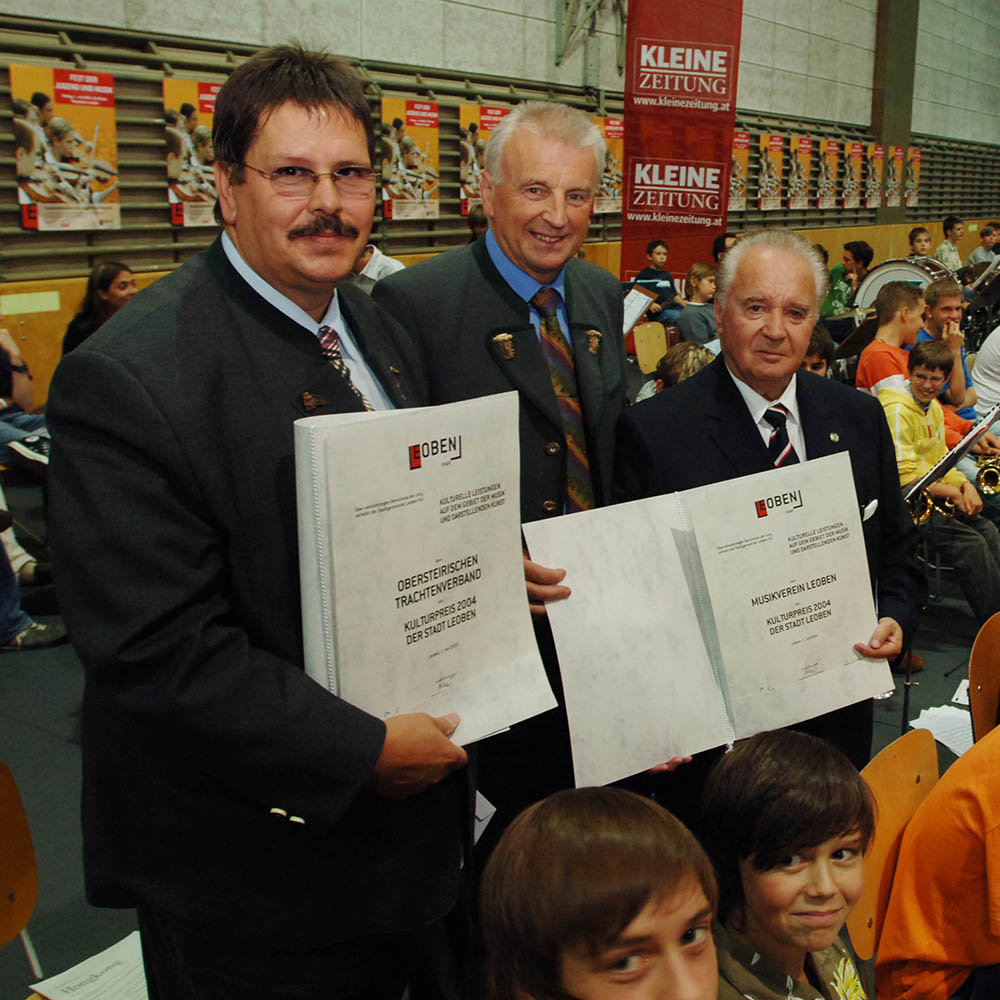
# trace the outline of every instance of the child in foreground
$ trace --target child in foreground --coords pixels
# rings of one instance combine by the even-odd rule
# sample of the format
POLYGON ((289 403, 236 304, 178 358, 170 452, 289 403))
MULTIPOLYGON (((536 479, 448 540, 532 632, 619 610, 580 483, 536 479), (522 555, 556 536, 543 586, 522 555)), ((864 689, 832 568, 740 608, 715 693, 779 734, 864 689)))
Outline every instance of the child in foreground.
POLYGON ((862 858, 874 831, 873 799, 867 785, 847 758, 826 741, 790 729, 759 734, 740 743, 713 767, 702 799, 701 839, 714 863, 719 882, 719 922, 715 931, 719 966, 719 1000, 866 1000, 854 963, 838 936, 862 891, 864 879, 862 858))
POLYGON ((525 810, 505 832, 488 863, 483 879, 481 908, 492 1000, 716 1000, 717 970, 711 930, 717 892, 710 863, 690 832, 677 820, 653 801, 616 788, 586 788, 561 791, 525 810))

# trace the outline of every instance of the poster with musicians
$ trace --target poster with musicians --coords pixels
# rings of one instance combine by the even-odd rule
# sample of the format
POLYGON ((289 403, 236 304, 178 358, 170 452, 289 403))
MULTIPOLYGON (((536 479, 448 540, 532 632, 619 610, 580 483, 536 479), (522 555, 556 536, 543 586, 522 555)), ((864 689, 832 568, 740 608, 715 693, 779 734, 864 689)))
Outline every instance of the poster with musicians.
POLYGON ((784 136, 776 134, 763 134, 759 138, 760 162, 758 180, 758 209, 764 211, 777 210, 781 208, 781 186, 783 163, 784 136))
POLYGON ((836 208, 836 193, 838 166, 840 146, 839 140, 829 139, 822 139, 819 143, 819 153, 817 191, 817 208, 822 209, 836 208))
POLYGON ((481 204, 479 181, 484 165, 485 150, 492 132, 510 109, 505 106, 462 103, 459 108, 460 187, 461 191, 461 215, 467 216, 471 207, 481 204))
POLYGON ((114 83, 113 75, 76 68, 13 64, 9 65, 17 190, 22 228, 43 231, 117 229, 121 226, 118 181, 114 83))
POLYGON ((866 153, 865 186, 865 199, 864 203, 866 208, 877 208, 881 206, 882 186, 884 173, 885 149, 884 145, 871 143, 867 145, 866 153))
POLYGON ((746 211, 749 162, 750 132, 736 131, 733 133, 728 213, 746 211))
POLYGON ((214 209, 216 198, 212 128, 216 96, 224 81, 204 81, 189 79, 165 78, 163 82, 163 113, 170 222, 177 227, 215 226, 214 209))
POLYGON ((845 170, 842 194, 842 204, 844 208, 858 208, 861 203, 861 179, 862 161, 864 153, 864 144, 857 142, 845 143, 845 170))
POLYGON ((813 141, 810 137, 792 136, 790 140, 790 155, 788 185, 788 208, 800 210, 808 208, 809 183, 811 174, 813 147, 813 141))
POLYGON ((403 98, 383 98, 381 104, 382 115, 381 136, 383 214, 386 219, 438 219, 440 214, 439 196, 439 107, 437 103, 403 98))
POLYGON ((905 147, 889 145, 888 150, 888 158, 886 170, 885 197, 885 203, 887 207, 897 207, 901 204, 902 190, 903 166, 905 151, 905 147))
POLYGON ((622 204, 624 137, 624 119, 620 117, 608 117, 596 116, 591 119, 601 129, 606 145, 605 164, 599 182, 599 188, 595 197, 593 214, 620 213, 622 204))
POLYGON ((921 148, 908 147, 906 151, 906 161, 903 186, 905 207, 919 206, 919 186, 921 167, 921 148))

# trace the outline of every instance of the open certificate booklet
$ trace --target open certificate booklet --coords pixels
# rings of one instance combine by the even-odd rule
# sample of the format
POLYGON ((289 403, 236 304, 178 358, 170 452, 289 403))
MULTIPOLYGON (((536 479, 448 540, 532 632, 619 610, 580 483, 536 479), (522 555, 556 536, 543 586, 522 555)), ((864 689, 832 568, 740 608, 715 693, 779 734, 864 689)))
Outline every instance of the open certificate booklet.
POLYGON ((518 404, 516 392, 434 407, 301 418, 295 425, 296 473, 306 673, 341 698, 381 718, 412 712, 461 715, 455 741, 466 744, 555 706, 536 645, 526 598, 519 524, 518 404))
POLYGON ((852 644, 868 641, 876 622, 861 525, 847 452, 684 492, 522 525, 533 561, 565 569, 571 597, 548 605, 565 693, 577 785, 605 784, 668 760, 813 717, 892 688, 891 675, 885 661, 862 658, 852 644))

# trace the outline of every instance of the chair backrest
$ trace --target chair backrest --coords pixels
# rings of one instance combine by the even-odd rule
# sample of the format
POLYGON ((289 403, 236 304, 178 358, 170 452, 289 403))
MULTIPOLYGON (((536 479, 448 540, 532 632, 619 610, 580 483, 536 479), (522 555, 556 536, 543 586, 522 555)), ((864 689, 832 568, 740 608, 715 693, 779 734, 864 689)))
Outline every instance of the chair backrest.
POLYGON ((1000 706, 1000 613, 996 613, 984 623, 976 637, 970 654, 969 669, 969 694, 974 740, 978 741, 997 725, 1000 706))
POLYGON ((6 944, 25 928, 34 910, 37 897, 37 875, 36 862, 28 822, 14 778, 6 764, 0 762, 0 947, 6 944))
POLYGON ((901 840, 910 817, 937 782, 939 775, 936 744, 929 730, 916 728, 899 738, 879 753, 863 770, 862 774, 875 796, 877 807, 876 831, 864 858, 865 886, 862 894, 847 923, 852 945, 859 958, 865 962, 875 956, 887 908, 901 840))
POLYGON ((636 356, 641 372, 647 375, 655 371, 657 364, 666 352, 668 347, 665 325, 658 322, 648 322, 635 326, 634 331, 634 337, 636 356))

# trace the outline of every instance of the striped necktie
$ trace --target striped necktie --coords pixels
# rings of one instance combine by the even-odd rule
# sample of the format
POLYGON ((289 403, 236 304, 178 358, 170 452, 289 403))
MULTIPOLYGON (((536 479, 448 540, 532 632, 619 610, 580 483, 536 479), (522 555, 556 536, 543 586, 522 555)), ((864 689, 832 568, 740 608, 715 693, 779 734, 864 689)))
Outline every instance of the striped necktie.
POLYGON ((364 394, 357 388, 351 379, 349 369, 344 360, 337 331, 328 326, 323 326, 319 328, 318 337, 323 352, 334 368, 347 382, 353 392, 363 404, 365 410, 372 411, 374 407, 364 394))
POLYGON ((576 381, 573 352, 560 326, 557 313, 560 296, 554 288, 541 288, 529 302, 540 315, 541 347, 549 368, 550 376, 560 412, 567 449, 566 475, 567 479, 567 500, 566 509, 568 513, 592 509, 595 504, 586 446, 586 439, 576 381))
POLYGON ((788 411, 786 407, 779 403, 772 403, 764 413, 764 417, 772 427, 771 433, 768 445, 768 453, 775 467, 797 464, 799 459, 790 441, 786 425, 788 411))

